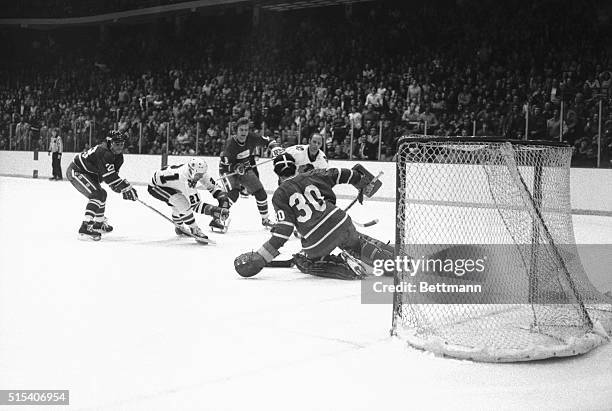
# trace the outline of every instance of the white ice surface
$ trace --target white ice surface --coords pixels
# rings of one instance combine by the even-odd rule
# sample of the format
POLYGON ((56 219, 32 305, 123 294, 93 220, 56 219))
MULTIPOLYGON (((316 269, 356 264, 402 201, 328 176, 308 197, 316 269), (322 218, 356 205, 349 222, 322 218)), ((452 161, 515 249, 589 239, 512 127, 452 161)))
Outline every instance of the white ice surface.
MULTIPOLYGON (((389 336, 391 306, 360 304, 359 283, 313 278, 288 268, 266 269, 252 279, 241 279, 233 270, 233 258, 241 252, 258 248, 269 234, 261 229, 254 199, 241 199, 232 210, 232 227, 227 235, 210 235, 220 244, 208 247, 174 237, 173 226, 140 204, 123 200, 110 191, 106 213, 116 230, 96 243, 76 239, 86 200, 66 182, 0 177, 0 389, 70 389, 71 407, 43 407, 39 409, 136 410, 310 410, 457 409, 612 409, 612 343, 579 357, 520 364, 486 364, 440 358, 411 349, 389 336)), ((352 208, 351 215, 360 222, 379 216, 381 223, 365 231, 381 239, 394 240, 394 203, 374 202, 352 208)), ((612 243, 612 218, 576 216, 574 220, 578 243, 612 243)), ((143 187, 138 187, 142 199, 165 211, 163 204, 151 198, 143 187)), ((287 249, 299 247, 293 239, 287 249)), ((207 218, 199 218, 202 227, 207 225, 207 218)))

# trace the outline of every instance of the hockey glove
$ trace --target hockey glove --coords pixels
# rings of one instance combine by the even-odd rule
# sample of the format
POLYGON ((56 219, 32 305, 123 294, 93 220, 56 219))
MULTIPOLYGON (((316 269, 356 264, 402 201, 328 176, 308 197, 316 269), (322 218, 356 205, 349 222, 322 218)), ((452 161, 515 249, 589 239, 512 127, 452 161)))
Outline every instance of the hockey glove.
POLYGON ((204 208, 204 214, 209 215, 216 219, 222 220, 222 221, 226 220, 229 216, 229 209, 207 204, 204 208))
POLYGON ((132 187, 130 183, 126 180, 124 179, 122 180, 118 180, 117 179, 115 183, 110 184, 110 186, 112 190, 118 193, 123 193, 123 192, 128 190, 132 187))
POLYGON ((236 164, 232 166, 232 172, 233 172, 240 175, 244 175, 246 171, 246 165, 243 163, 236 163, 236 164))
POLYGON ((266 262, 263 256, 257 252, 251 251, 240 255, 234 260, 234 264, 236 272, 241 276, 246 278, 251 277, 255 275, 261 271, 265 266, 266 262))
POLYGON ((360 164, 356 164, 352 169, 352 170, 361 175, 361 179, 354 186, 359 190, 358 201, 362 205, 364 196, 369 198, 373 196, 380 188, 382 186, 382 182, 377 179, 364 167, 360 164))
POLYGON ((123 198, 123 199, 128 200, 136 201, 138 198, 138 196, 136 190, 130 185, 126 190, 122 192, 123 198))
POLYGON ((225 192, 221 191, 220 191, 218 195, 214 197, 217 199, 219 207, 227 209, 231 208, 230 207, 230 203, 229 198, 225 192))

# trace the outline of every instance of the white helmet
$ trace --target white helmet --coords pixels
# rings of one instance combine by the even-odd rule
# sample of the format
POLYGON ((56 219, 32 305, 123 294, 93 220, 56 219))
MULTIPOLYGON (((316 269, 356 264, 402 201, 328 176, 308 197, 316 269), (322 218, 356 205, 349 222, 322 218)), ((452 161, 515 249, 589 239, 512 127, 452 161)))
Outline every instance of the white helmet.
POLYGON ((207 163, 202 159, 196 158, 194 157, 189 160, 187 164, 191 175, 200 174, 206 174, 208 167, 207 168, 207 163))

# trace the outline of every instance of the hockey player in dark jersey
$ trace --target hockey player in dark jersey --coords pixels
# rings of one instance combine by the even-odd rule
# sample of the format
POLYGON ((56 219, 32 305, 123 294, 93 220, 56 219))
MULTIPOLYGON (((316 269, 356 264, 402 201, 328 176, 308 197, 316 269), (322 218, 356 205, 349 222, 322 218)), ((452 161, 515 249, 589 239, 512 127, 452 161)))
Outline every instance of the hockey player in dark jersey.
POLYGON ((101 186, 102 181, 108 184, 112 190, 123 195, 126 200, 138 200, 137 192, 127 180, 121 178, 118 173, 123 163, 123 152, 126 136, 123 132, 113 130, 104 142, 82 153, 76 155, 67 170, 67 178, 75 188, 89 200, 86 206, 85 217, 78 232, 81 236, 95 240, 99 240, 102 234, 112 231, 113 227, 108 224, 104 215, 107 193, 101 186))
POLYGON ((237 121, 237 134, 229 137, 222 152, 219 167, 219 173, 222 178, 231 203, 232 204, 236 202, 240 195, 241 186, 243 186, 249 194, 255 196, 258 209, 264 226, 271 226, 268 211, 267 195, 259 178, 258 174, 253 166, 254 162, 254 150, 258 147, 274 150, 280 147, 275 141, 263 136, 258 135, 249 131, 249 120, 246 118, 242 118, 237 121))
POLYGON ((356 231, 351 219, 343 210, 336 206, 336 197, 332 189, 335 184, 351 184, 360 190, 360 194, 370 198, 382 185, 362 166, 358 164, 352 169, 318 169, 298 174, 295 159, 289 153, 283 153, 274 159, 274 170, 281 180, 281 184, 274 193, 272 202, 276 212, 277 222, 271 230, 272 237, 256 251, 243 254, 236 258, 235 265, 236 271, 245 278, 256 274, 279 254, 279 250, 290 237, 295 229, 299 233, 302 243, 302 251, 294 256, 295 264, 302 272, 318 276, 341 279, 362 279, 365 274, 363 263, 371 266, 376 259, 393 259, 394 249, 388 245, 356 231), (330 255, 337 246, 343 251, 337 255, 330 255))

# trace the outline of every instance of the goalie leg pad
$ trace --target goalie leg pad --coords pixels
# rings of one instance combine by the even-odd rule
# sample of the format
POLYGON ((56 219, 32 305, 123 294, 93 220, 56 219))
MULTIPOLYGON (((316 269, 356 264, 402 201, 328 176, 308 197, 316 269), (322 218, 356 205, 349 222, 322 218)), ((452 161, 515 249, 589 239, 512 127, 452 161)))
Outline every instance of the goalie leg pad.
POLYGON ((299 253, 293 256, 295 265, 301 272, 316 276, 328 278, 346 280, 358 280, 363 278, 362 274, 354 271, 352 267, 342 258, 340 256, 330 255, 321 258, 313 259, 307 257, 303 254, 299 253))
POLYGON ((389 245, 362 233, 358 233, 359 243, 359 250, 352 248, 346 248, 345 250, 358 259, 371 266, 373 265, 373 261, 378 260, 393 260, 395 257, 395 250, 393 246, 389 245))

